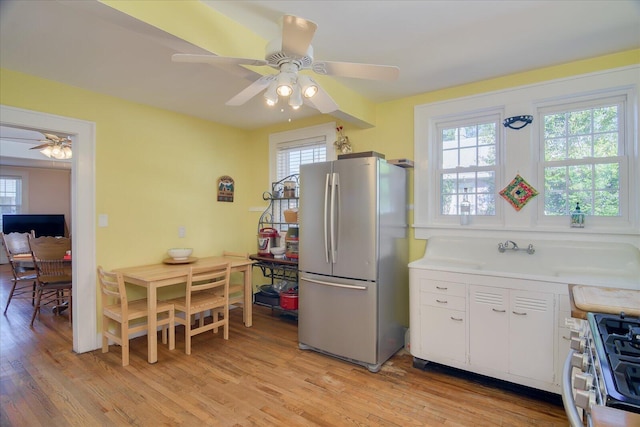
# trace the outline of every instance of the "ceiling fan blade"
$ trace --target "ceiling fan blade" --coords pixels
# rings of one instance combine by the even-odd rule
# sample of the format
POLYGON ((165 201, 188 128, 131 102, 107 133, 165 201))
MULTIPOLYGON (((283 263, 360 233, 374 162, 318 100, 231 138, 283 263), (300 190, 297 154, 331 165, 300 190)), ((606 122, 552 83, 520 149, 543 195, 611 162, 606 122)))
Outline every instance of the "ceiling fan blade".
POLYGON ((51 145, 53 144, 51 142, 47 142, 47 143, 36 146, 29 148, 32 150, 39 150, 51 145))
POLYGON ((298 17, 291 15, 284 15, 282 25, 283 29, 282 34, 282 51, 292 57, 302 57, 306 56, 307 52, 317 28, 317 26, 314 22, 298 17))
POLYGON ((172 62, 197 63, 204 63, 224 65, 248 65, 259 66, 268 65, 267 61, 263 60, 247 58, 226 57, 213 55, 189 54, 176 54, 172 55, 172 62))
POLYGON ((260 92, 268 87, 270 83, 276 79, 276 75, 268 75, 260 78, 229 100, 224 104, 232 106, 238 106, 242 105, 252 98, 260 92))
POLYGON ((364 79, 392 81, 397 79, 399 75, 399 68, 394 66, 354 63, 325 61, 318 61, 311 65, 312 70, 317 74, 364 79))
POLYGON ((339 108, 337 104, 324 89, 318 86, 318 92, 311 98, 304 98, 304 102, 307 103, 322 113, 327 114, 335 111, 339 108))

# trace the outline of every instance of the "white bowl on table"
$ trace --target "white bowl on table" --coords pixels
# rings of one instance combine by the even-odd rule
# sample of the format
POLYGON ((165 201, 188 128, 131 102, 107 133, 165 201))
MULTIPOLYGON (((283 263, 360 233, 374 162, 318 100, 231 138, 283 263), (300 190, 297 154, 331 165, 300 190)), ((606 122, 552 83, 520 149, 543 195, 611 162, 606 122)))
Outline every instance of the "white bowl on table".
POLYGON ((178 261, 185 260, 189 258, 193 251, 193 249, 191 248, 172 248, 167 251, 167 252, 172 259, 178 261))

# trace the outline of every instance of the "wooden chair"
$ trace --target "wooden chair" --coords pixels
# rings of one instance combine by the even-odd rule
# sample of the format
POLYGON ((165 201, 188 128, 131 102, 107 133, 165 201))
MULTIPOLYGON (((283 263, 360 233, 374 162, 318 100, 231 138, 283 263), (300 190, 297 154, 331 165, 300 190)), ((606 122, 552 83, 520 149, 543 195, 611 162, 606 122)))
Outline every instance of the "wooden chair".
MULTIPOLYGON (((102 292, 102 353, 107 353, 109 349, 109 339, 122 347, 122 366, 129 366, 129 347, 130 335, 138 332, 157 333, 156 331, 149 331, 147 326, 148 308, 146 298, 129 301, 126 292, 124 280, 121 273, 106 272, 100 265, 97 270, 102 292), (119 334, 109 331, 110 321, 115 321, 118 325, 119 334)), ((156 313, 158 317, 158 325, 162 326, 162 342, 167 345, 167 329, 169 337, 169 349, 173 350, 175 346, 175 314, 173 305, 169 303, 158 301, 156 313)))
POLYGON ((174 304, 176 312, 175 322, 185 326, 185 351, 186 355, 191 355, 191 337, 204 332, 211 330, 215 333, 219 327, 223 327, 224 340, 228 340, 229 330, 229 293, 230 263, 226 262, 212 267, 191 267, 188 274, 186 292, 184 297, 176 298, 166 301, 174 304), (205 315, 206 311, 211 311, 213 318, 212 324, 205 324, 205 315), (191 328, 192 316, 199 314, 198 324, 191 328), (218 309, 222 315, 221 320, 214 314, 218 309), (183 313, 184 317, 180 317, 178 313, 183 313))
POLYGON ((36 274, 36 298, 30 325, 33 326, 36 315, 40 313, 42 306, 56 302, 56 314, 61 313, 62 302, 67 302, 69 307, 69 322, 72 322, 72 278, 71 263, 63 259, 67 251, 71 249, 71 241, 67 238, 46 236, 37 238, 29 237, 29 244, 33 258, 36 274))
POLYGON ((34 306, 36 290, 36 276, 28 240, 30 236, 35 237, 33 230, 31 233, 21 233, 15 232, 6 234, 0 233, 3 246, 12 271, 12 287, 9 293, 3 314, 6 314, 9 304, 13 298, 30 298, 34 306))
MULTIPOLYGON (((230 282, 229 287, 229 304, 242 304, 244 310, 244 299, 245 295, 244 288, 244 276, 242 281, 236 281, 230 282)), ((249 253, 244 253, 227 251, 223 251, 223 256, 237 258, 245 260, 249 260, 249 253)))

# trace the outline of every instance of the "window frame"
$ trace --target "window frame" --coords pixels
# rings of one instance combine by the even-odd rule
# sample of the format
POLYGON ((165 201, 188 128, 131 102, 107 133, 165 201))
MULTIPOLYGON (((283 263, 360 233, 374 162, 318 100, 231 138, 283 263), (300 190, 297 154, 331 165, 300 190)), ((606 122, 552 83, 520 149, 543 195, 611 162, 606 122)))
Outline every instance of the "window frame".
MULTIPOLYGON (((18 206, 20 207, 16 214, 20 214, 28 212, 28 174, 20 172, 13 173, 15 172, 4 173, 4 172, 0 175, 0 179, 12 179, 20 181, 19 190, 21 202, 18 206)), ((2 229, 2 221, 1 216, 4 213, 0 212, 0 232, 2 229)), ((5 206, 14 206, 16 205, 2 205, 5 206)))
MULTIPOLYGON (((438 158, 435 167, 435 184, 438 193, 436 217, 436 222, 449 222, 453 217, 454 221, 460 222, 460 213, 447 215, 442 213, 442 201, 443 197, 441 181, 444 174, 454 174, 475 173, 477 178, 477 173, 488 172, 493 172, 495 190, 493 194, 494 200, 494 215, 478 215, 476 203, 477 192, 469 193, 473 199, 471 206, 470 222, 492 222, 498 213, 497 188, 499 180, 502 158, 501 151, 503 143, 501 128, 502 117, 500 111, 490 111, 480 115, 474 113, 470 115, 462 113, 456 117, 452 117, 447 120, 435 121, 436 139, 438 158), (444 161, 443 156, 445 151, 442 130, 446 128, 461 128, 471 126, 477 126, 490 123, 495 124, 495 165, 485 165, 461 166, 445 169, 443 165, 444 161)), ((458 191, 455 197, 461 197, 462 193, 458 191)), ((460 153, 461 147, 455 149, 460 153)), ((474 147, 481 147, 477 143, 474 147)))
POLYGON ((435 95, 427 98, 433 100, 414 106, 414 147, 413 226, 415 239, 427 239, 434 236, 454 235, 458 236, 477 235, 510 238, 532 238, 535 232, 535 239, 572 239, 578 241, 593 239, 631 243, 635 245, 640 234, 640 147, 638 140, 640 117, 640 63, 622 67, 538 82, 491 91, 483 91, 479 86, 477 93, 463 97, 434 100, 435 95), (517 212, 501 197, 497 198, 498 202, 497 213, 503 218, 492 223, 480 223, 476 221, 464 226, 454 222, 442 223, 435 220, 437 195, 435 193, 433 160, 436 155, 434 122, 456 116, 465 112, 503 109, 503 117, 530 115, 534 117, 532 124, 517 130, 503 128, 503 166, 499 171, 501 178, 497 178, 497 190, 504 188, 518 173, 539 192, 543 184, 539 163, 539 129, 536 108, 554 103, 566 103, 579 98, 604 97, 617 92, 627 94, 626 116, 628 169, 620 172, 628 177, 628 191, 620 196, 628 199, 628 221, 612 222, 606 220, 587 222, 585 228, 572 228, 563 220, 554 224, 539 217, 539 206, 545 201, 538 195, 517 212))
POLYGON ((632 217, 633 213, 631 203, 634 196, 632 174, 637 173, 632 166, 633 162, 633 129, 629 129, 630 125, 634 123, 633 112, 633 103, 634 95, 631 88, 623 88, 600 91, 596 93, 584 94, 576 94, 570 97, 539 102, 535 104, 535 116, 538 123, 534 137, 537 145, 537 171, 539 178, 539 192, 540 202, 537 208, 535 225, 542 227, 568 227, 570 219, 570 212, 565 215, 545 215, 545 206, 546 189, 545 180, 545 167, 553 162, 545 161, 544 124, 544 116, 554 112, 558 113, 583 108, 596 108, 600 106, 619 104, 623 110, 619 115, 619 130, 620 138, 617 156, 603 158, 601 162, 593 161, 597 158, 570 159, 557 163, 561 166, 583 164, 588 165, 615 163, 619 165, 619 186, 620 216, 601 216, 585 215, 585 223, 587 227, 615 230, 621 228, 631 228, 633 224, 632 217))
POLYGON ((269 134, 269 189, 272 182, 277 182, 277 173, 278 151, 282 148, 292 148, 297 146, 301 147, 308 144, 310 140, 319 139, 324 139, 326 146, 326 161, 336 160, 336 153, 334 145, 336 138, 336 123, 333 122, 289 131, 269 134))

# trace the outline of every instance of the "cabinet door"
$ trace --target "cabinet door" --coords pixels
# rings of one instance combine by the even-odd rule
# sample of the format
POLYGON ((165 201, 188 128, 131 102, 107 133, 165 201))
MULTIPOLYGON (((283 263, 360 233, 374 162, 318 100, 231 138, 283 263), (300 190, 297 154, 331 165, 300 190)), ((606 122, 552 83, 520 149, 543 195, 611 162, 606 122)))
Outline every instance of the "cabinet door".
POLYGON ((461 363, 466 363, 465 334, 466 325, 465 327, 466 319, 465 312, 435 307, 426 306, 422 306, 420 316, 421 327, 422 335, 420 345, 421 358, 441 363, 448 361, 455 361, 461 363))
POLYGON ((508 365, 508 329, 509 325, 508 304, 509 290, 482 286, 470 286, 470 339, 469 356, 471 365, 479 366, 504 371, 508 365))
POLYGON ((509 320, 510 324, 509 335, 509 373, 546 382, 553 382, 554 376, 554 341, 555 337, 554 310, 554 295, 546 293, 511 290, 510 296, 509 320))

